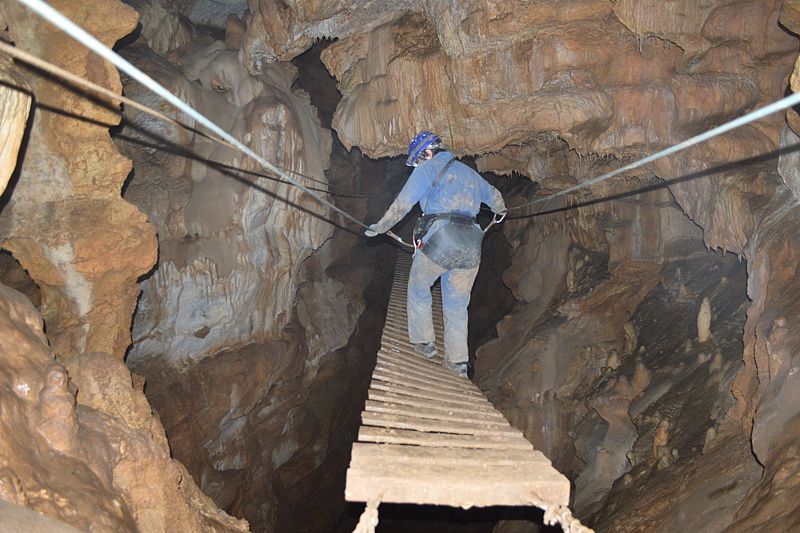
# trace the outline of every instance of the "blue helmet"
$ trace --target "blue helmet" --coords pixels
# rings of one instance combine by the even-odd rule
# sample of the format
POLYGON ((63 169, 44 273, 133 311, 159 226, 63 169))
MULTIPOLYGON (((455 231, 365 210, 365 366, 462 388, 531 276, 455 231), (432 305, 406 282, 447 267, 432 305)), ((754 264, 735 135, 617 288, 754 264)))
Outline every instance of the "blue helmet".
POLYGON ((435 149, 441 146, 441 138, 430 131, 424 131, 417 134, 411 141, 409 145, 408 154, 406 165, 416 167, 420 156, 427 149, 435 149))

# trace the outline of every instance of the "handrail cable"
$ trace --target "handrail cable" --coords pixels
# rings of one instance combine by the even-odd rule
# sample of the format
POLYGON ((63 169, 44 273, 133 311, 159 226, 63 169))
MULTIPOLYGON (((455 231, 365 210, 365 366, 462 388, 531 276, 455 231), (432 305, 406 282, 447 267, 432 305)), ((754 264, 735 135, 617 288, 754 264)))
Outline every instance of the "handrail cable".
MULTIPOLYGON (((41 0, 17 0, 82 44, 111 63, 150 90, 215 134, 221 140, 256 161, 265 168, 301 190, 323 205, 363 228, 369 228, 366 224, 315 193, 307 187, 290 176, 284 170, 268 161, 206 117, 194 108, 173 94, 153 79, 46 3, 41 0)), ((406 247, 414 248, 391 231, 386 234, 406 247)), ((173 123, 181 124, 161 114, 160 119, 173 123)), ((136 108, 144 111, 140 103, 136 108)), ((114 99, 121 99, 117 94, 114 99)), ((127 99, 129 103, 134 101, 127 99)))
MULTIPOLYGON (((240 151, 289 183, 297 187, 325 206, 337 212, 362 228, 369 228, 366 224, 329 202, 289 176, 290 172, 311 180, 327 183, 294 171, 287 171, 267 161, 192 107, 178 98, 161 85, 41 0, 17 0, 108 61, 168 102, 191 117, 214 133, 217 137, 199 131, 163 114, 66 71, 0 41, 0 50, 51 73, 59 75, 72 82, 92 89, 110 98, 122 102, 162 120, 197 132, 215 141, 240 151)), ((793 106, 800 104, 800 93, 794 93, 773 103, 753 111, 698 135, 617 169, 532 201, 508 208, 508 212, 539 204, 591 186, 703 142, 737 128, 793 106)), ((411 244, 407 243, 391 231, 386 234, 406 247, 413 248, 411 244)), ((537 211, 526 216, 533 216, 541 212, 537 211)))
MULTIPOLYGON (((127 105, 153 117, 193 132, 220 144, 236 149, 233 145, 215 136, 199 130, 140 103, 110 90, 33 55, 21 49, 0 41, 0 51, 9 55, 40 70, 61 78, 68 82, 82 87, 111 99, 127 105)), ((288 183, 283 180, 264 174, 252 171, 248 171, 241 168, 205 158, 212 166, 218 166, 229 170, 233 170, 269 179, 277 180, 282 183, 288 183)), ((327 193, 333 196, 349 198, 374 198, 374 195, 318 189, 309 187, 313 191, 327 193)), ((291 169, 281 169, 286 172, 329 187, 334 184, 313 177, 291 169)))
POLYGON ((698 135, 610 172, 609 172, 533 201, 509 208, 508 211, 515 210, 545 202, 604 181, 628 171, 638 168, 654 161, 681 151, 729 131, 777 112, 791 107, 800 104, 800 92, 785 97, 773 103, 753 111, 698 135))
MULTIPOLYGON (((106 88, 85 79, 16 47, 0 41, 0 51, 36 68, 72 83, 100 94, 108 98, 130 106, 154 117, 198 134, 210 140, 229 147, 236 148, 229 143, 205 132, 200 131, 178 120, 165 115, 136 101, 115 93, 106 88)), ((266 174, 251 171, 199 156, 194 157, 208 162, 209 166, 218 167, 284 183, 285 181, 266 174)), ((340 190, 320 189, 309 187, 313 191, 325 193, 335 197, 350 198, 375 198, 379 195, 349 191, 344 192, 340 190)), ((282 169, 286 172, 329 187, 335 185, 291 169, 282 169)), ((130 142, 138 142, 121 134, 114 137, 130 142)), ((160 145, 139 143, 150 148, 161 149, 160 145)), ((189 158, 194 154, 188 153, 175 154, 189 158)), ((386 180, 380 185, 386 185, 386 180)))

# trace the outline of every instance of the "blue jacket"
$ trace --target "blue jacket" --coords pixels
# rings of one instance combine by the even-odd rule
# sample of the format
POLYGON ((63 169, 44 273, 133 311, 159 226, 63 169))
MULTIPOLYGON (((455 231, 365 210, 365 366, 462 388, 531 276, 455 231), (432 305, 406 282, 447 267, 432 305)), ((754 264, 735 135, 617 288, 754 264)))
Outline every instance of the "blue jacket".
POLYGON ((465 164, 455 161, 440 179, 436 187, 431 188, 439 172, 453 157, 450 152, 443 151, 416 167, 401 191, 381 219, 373 228, 377 233, 385 233, 401 220, 419 201, 423 214, 459 213, 475 217, 479 211, 481 203, 485 203, 496 213, 503 213, 506 209, 501 193, 477 173, 465 164))

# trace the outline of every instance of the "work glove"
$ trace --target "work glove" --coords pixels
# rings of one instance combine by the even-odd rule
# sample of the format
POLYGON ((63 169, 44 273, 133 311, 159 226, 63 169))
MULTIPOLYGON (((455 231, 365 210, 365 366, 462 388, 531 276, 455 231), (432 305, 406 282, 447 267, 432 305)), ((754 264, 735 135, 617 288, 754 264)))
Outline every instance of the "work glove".
POLYGON ((370 225, 367 229, 364 230, 364 235, 367 237, 374 237, 380 234, 380 233, 377 229, 377 224, 378 223, 370 225))

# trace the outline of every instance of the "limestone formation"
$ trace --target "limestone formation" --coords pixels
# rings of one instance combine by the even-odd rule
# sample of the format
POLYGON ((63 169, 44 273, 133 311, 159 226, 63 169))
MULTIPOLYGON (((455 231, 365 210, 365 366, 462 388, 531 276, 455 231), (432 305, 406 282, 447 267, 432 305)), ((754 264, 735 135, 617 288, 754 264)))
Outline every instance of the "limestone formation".
POLYGON ((643 391, 651 384, 652 374, 644 363, 640 360, 636 362, 631 384, 636 391, 643 391))
POLYGON ((657 426, 655 435, 653 439, 653 456, 656 461, 660 461, 663 456, 669 453, 668 445, 669 439, 669 433, 670 425, 668 420, 661 420, 657 426))
MULTIPOLYGON (((353 427, 350 406, 362 401, 359 387, 370 348, 363 322, 377 331, 381 305, 363 295, 372 262, 391 263, 378 247, 352 254, 356 237, 333 231, 328 214, 303 193, 255 173, 262 170, 225 146, 126 109, 128 122, 116 141, 135 166, 124 197, 146 213, 159 235, 158 265, 142 284, 128 364, 144 375, 156 418, 142 393, 143 381, 123 365, 140 279, 156 262, 155 231, 139 210, 119 197, 132 166, 109 141, 108 128, 117 124, 119 107, 92 100, 6 60, 0 60, 0 193, 0 246, 20 262, 15 275, 39 285, 47 336, 28 301, 0 287, 0 381, 4 381, 0 443, 0 499, 47 513, 83 530, 244 530, 245 524, 220 513, 190 478, 215 502, 266 531, 330 526, 343 512, 340 500, 317 496, 338 482, 353 427), (170 446, 185 468, 169 457, 170 446)), ((508 288, 505 306, 487 304, 490 282, 479 282, 471 313, 496 338, 476 348, 475 379, 512 422, 575 482, 575 510, 606 532, 788 529, 797 522, 798 464, 800 433, 799 334, 790 322, 798 315, 800 247, 799 117, 790 109, 566 198, 518 211, 494 233, 501 242, 486 262, 508 288)), ((712 128, 800 88, 797 59, 800 4, 797 0, 616 0, 466 1, 128 0, 140 14, 141 38, 123 51, 128 58, 273 162, 314 179, 314 188, 335 189, 335 173, 350 173, 348 188, 362 193, 378 174, 386 191, 400 186, 407 172, 360 158, 401 155, 414 132, 433 128, 458 156, 475 156, 475 165, 501 186, 510 206, 520 206, 712 128), (326 102, 321 122, 296 78, 311 46, 334 77, 342 100, 326 102), (326 176, 332 136, 323 126, 332 115, 340 166, 326 176)), ((0 37, 117 91, 121 87, 115 70, 8 1, 0 6, 0 37)), ((110 45, 135 27, 135 11, 113 0, 51 2, 110 45)), ((126 95, 173 114, 136 83, 126 79, 126 95)), ((350 198, 348 208, 365 221, 380 207, 350 198)), ((497 531, 527 528, 507 521, 497 531)))
POLYGON ((710 328, 711 322, 711 307, 708 297, 704 297, 700 306, 697 317, 697 330, 698 334, 697 339, 699 343, 703 343, 708 342, 711 338, 710 328))
POLYGON ((181 47, 197 36, 194 26, 189 21, 188 17, 180 11, 174 2, 165 2, 161 0, 129 0, 128 4, 135 9, 139 16, 142 37, 151 49, 161 54, 165 54, 181 47))
MULTIPOLYGON (((400 153, 414 131, 424 126, 443 132, 449 143, 461 153, 486 153, 511 145, 534 145, 537 134, 556 131, 578 153, 622 153, 670 141, 707 120, 729 116, 754 104, 767 77, 750 70, 747 79, 728 76, 718 58, 724 54, 736 59, 738 51, 727 52, 723 43, 742 20, 777 20, 779 2, 748 3, 748 9, 732 10, 719 1, 699 9, 693 6, 662 8, 660 4, 588 2, 512 2, 500 6, 475 0, 454 6, 446 2, 400 2, 389 5, 375 0, 320 6, 297 3, 293 8, 272 0, 260 3, 244 45, 247 61, 253 65, 296 56, 318 37, 339 38, 323 55, 344 96, 333 124, 346 146, 355 145, 372 156, 400 153), (692 66, 692 75, 670 77, 669 72, 682 54, 701 59, 692 66), (650 101, 660 114, 649 114, 650 107, 632 104, 643 99, 650 101), (686 14, 677 25, 670 16, 670 8, 686 14), (614 79, 614 88, 604 86, 614 79)), ((751 47, 757 56, 796 51, 797 42, 773 24, 761 26, 754 22, 740 41, 770 44, 751 47)))
POLYGON ((609 353, 605 363, 605 367, 610 368, 608 369, 614 370, 618 369, 621 363, 618 354, 616 350, 612 349, 609 353))
POLYGON ((706 453, 716 438, 718 434, 716 429, 714 426, 710 426, 706 432, 705 437, 703 448, 703 453, 706 453))
POLYGON ((17 156, 28 119, 31 98, 24 78, 13 67, 11 61, 6 58, 0 58, 0 101, 0 121, 4 126, 0 134, 0 195, 2 195, 17 164, 17 156))
MULTIPOLYGON (((291 319, 302 263, 333 234, 326 210, 298 189, 264 174, 260 166, 229 147, 214 143, 202 136, 151 122, 150 117, 132 109, 120 146, 137 162, 137 173, 125 192, 128 199, 144 210, 159 229, 160 259, 156 271, 142 284, 143 292, 133 329, 135 345, 130 354, 131 364, 165 355, 176 368, 227 347, 270 338, 278 338, 291 319), (168 148, 151 157, 147 150, 152 143, 168 148), (233 172, 225 167, 240 167, 246 172, 233 172)), ((141 45, 125 52, 131 60, 271 162, 284 169, 325 182, 324 169, 329 163, 331 138, 303 97, 290 91, 297 71, 291 66, 275 67, 266 78, 251 77, 239 62, 235 50, 227 49, 222 41, 204 44, 193 41, 182 49, 180 70, 141 45)), ((131 81, 127 94, 148 103, 153 98, 146 90, 131 81)))
MULTIPOLYGON (((785 27, 796 34, 800 28, 800 3, 796 0, 784 0, 780 16, 780 22, 785 27)), ((797 112, 793 108, 786 111, 786 115, 788 124, 792 130, 796 133, 800 132, 800 117, 797 112)), ((800 88, 800 57, 795 63, 794 69, 790 78, 790 86, 793 91, 797 92, 800 88)))
POLYGON ((91 356, 98 371, 89 373, 85 362, 77 380, 70 380, 66 368, 55 359, 43 330, 42 318, 25 297, 12 290, 0 285, 0 386, 5 392, 0 397, 0 407, 4 413, 0 435, 0 498, 45 513, 81 530, 114 531, 247 531, 247 524, 223 514, 196 488, 181 465, 169 457, 169 449, 160 424, 151 411, 141 391, 132 389, 130 375, 122 362, 107 353, 91 356), (76 402, 75 388, 99 391, 90 402, 76 402))
POLYGON ((44 385, 39 393, 38 406, 39 419, 38 424, 38 430, 46 439, 50 447, 63 453, 70 455, 75 454, 78 434, 78 427, 75 408, 75 399, 68 389, 68 380, 65 369, 59 365, 54 365, 46 371, 44 385))
POLYGON ((623 327, 623 329, 625 340, 625 353, 630 354, 634 353, 637 345, 637 334, 634 325, 630 322, 626 322, 623 327))
MULTIPOLYGON (((17 170, 19 177, 7 204, 0 214, 0 247, 10 251, 42 289, 43 309, 51 344, 61 360, 67 362, 82 351, 101 351, 121 358, 130 343, 130 322, 139 290, 135 280, 152 267, 156 257, 155 233, 140 211, 120 198, 120 190, 131 169, 130 161, 120 155, 112 144, 108 129, 119 121, 118 108, 66 88, 51 78, 17 70, 16 77, 25 77, 36 102, 25 151, 17 170)), ((16 2, 5 2, 0 8, 0 16, 8 25, 10 36, 17 45, 112 90, 120 91, 119 76, 111 65, 94 57, 82 46, 67 38, 16 2)), ((136 13, 116 0, 94 2, 62 2, 59 6, 67 16, 80 21, 109 46, 136 26, 136 13)))

